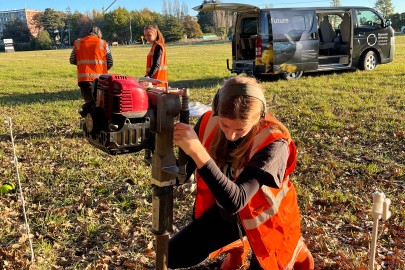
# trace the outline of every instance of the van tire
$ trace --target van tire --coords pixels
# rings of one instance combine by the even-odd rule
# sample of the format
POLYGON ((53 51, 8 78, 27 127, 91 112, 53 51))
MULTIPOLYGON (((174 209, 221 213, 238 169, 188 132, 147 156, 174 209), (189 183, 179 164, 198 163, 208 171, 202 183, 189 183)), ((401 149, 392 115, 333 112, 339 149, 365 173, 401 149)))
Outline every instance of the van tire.
POLYGON ((365 54, 364 54, 360 63, 360 69, 369 71, 370 70, 374 70, 376 67, 378 63, 378 58, 375 52, 373 51, 369 51, 365 54))
POLYGON ((303 76, 303 71, 300 71, 296 72, 289 72, 281 73, 280 75, 282 79, 287 80, 293 80, 298 79, 303 76))

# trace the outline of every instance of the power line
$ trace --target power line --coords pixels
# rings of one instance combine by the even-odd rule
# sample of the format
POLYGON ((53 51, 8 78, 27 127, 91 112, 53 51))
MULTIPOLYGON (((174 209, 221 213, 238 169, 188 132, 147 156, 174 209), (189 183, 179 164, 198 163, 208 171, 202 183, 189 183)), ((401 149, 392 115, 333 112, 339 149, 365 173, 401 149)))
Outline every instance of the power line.
POLYGON ((118 0, 114 0, 103 12, 104 13, 118 0))

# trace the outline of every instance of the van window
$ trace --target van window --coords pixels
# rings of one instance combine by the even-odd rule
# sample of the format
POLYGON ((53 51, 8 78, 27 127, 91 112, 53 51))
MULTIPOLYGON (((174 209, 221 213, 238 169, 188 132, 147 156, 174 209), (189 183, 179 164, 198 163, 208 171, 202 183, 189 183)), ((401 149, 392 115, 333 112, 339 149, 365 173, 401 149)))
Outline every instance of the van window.
MULTIPOLYGON (((342 21, 343 14, 342 13, 338 13, 336 14, 326 14, 328 17, 329 22, 332 26, 334 30, 339 29, 339 27, 342 21)), ((318 22, 323 18, 325 14, 318 14, 318 22)))
POLYGON ((252 17, 248 18, 243 19, 242 24, 241 34, 244 35, 256 35, 257 33, 257 19, 252 17))
POLYGON ((304 32, 310 32, 312 28, 313 20, 313 13, 304 11, 300 12, 285 12, 271 11, 271 17, 270 22, 272 25, 273 35, 274 41, 289 42, 295 42, 300 41, 304 32))
POLYGON ((383 21, 378 15, 378 14, 372 11, 368 10, 356 10, 357 24, 357 28, 359 31, 366 32, 372 31, 383 28, 383 21))

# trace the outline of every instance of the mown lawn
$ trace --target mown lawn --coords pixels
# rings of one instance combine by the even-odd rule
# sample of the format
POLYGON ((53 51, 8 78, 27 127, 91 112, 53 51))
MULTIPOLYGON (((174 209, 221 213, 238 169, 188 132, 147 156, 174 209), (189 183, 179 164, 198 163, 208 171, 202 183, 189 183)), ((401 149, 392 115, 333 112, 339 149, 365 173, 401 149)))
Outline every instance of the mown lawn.
MULTIPOLYGON (((70 50, 0 53, 0 118, 11 116, 22 184, 35 254, 35 264, 30 264, 30 250, 25 233, 21 202, 15 194, 0 195, 0 268, 5 269, 100 269, 154 269, 153 236, 151 232, 151 206, 150 169, 143 161, 143 153, 110 156, 90 146, 83 137, 80 128, 78 110, 82 104, 75 77, 76 69, 68 63, 70 50)), ((334 73, 308 74, 296 81, 269 80, 263 81, 270 110, 288 126, 299 149, 297 169, 292 179, 297 186, 302 217, 302 230, 306 241, 314 256, 317 269, 367 269, 372 227, 372 196, 375 191, 383 191, 392 201, 392 217, 386 222, 380 221, 376 262, 384 269, 405 269, 405 164, 405 36, 397 36, 395 61, 370 72, 354 71, 334 73)), ((209 105, 214 94, 223 80, 232 75, 226 68, 226 59, 231 57, 230 43, 167 46, 170 86, 190 89, 190 100, 209 105)), ((113 47, 114 66, 110 72, 136 77, 143 76, 148 47, 113 47)), ((0 182, 17 182, 16 172, 13 162, 13 153, 8 125, 0 124, 0 182)), ((176 231, 189 220, 193 197, 185 186, 175 187, 175 202, 174 225, 176 231)))

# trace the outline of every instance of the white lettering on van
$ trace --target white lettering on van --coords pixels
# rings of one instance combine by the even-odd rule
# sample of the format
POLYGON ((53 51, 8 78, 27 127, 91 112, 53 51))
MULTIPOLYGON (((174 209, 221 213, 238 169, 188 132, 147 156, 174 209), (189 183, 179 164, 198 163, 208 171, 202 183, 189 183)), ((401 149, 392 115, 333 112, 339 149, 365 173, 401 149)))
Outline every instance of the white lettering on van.
POLYGON ((274 24, 287 24, 289 23, 289 19, 287 18, 271 18, 271 23, 274 24))
POLYGON ((384 46, 382 45, 388 45, 388 33, 378 33, 377 38, 378 36, 378 45, 384 46))

